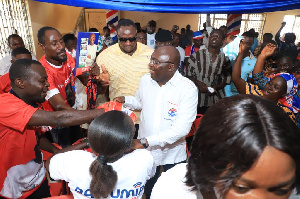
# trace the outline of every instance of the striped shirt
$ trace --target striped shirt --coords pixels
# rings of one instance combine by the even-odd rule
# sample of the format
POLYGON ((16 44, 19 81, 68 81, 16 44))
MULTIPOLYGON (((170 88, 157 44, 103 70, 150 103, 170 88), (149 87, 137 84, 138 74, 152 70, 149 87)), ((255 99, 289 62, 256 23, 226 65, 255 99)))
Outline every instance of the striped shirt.
MULTIPOLYGON (((254 95, 263 97, 262 89, 261 91, 257 85, 254 85, 250 83, 246 82, 246 94, 254 95)), ((295 123, 295 116, 293 112, 287 107, 283 105, 279 100, 277 103, 277 106, 281 107, 288 115, 295 123)))
MULTIPOLYGON (((148 65, 150 61, 150 58, 154 50, 146 45, 137 42, 137 48, 133 55, 131 56, 122 52, 120 48, 118 43, 109 47, 99 54, 96 61, 100 68, 103 63, 106 68, 110 76, 109 97, 112 101, 115 97, 122 96, 135 96, 137 90, 138 90, 140 78, 145 74, 150 72, 148 65)), ((135 111, 137 118, 136 123, 139 123, 139 119, 140 111, 135 111)))
MULTIPOLYGON (((201 82, 205 83, 208 87, 212 86, 216 86, 222 82, 226 82, 226 84, 230 84, 231 80, 231 64, 228 58, 224 53, 220 52, 217 56, 216 60, 213 63, 211 60, 212 55, 209 53, 208 49, 203 49, 198 51, 191 55, 188 61, 187 72, 187 76, 192 77, 201 82)), ((209 93, 204 93, 198 92, 198 107, 210 107, 219 100, 225 97, 225 92, 223 87, 222 89, 216 90, 215 95, 209 95, 209 93)))

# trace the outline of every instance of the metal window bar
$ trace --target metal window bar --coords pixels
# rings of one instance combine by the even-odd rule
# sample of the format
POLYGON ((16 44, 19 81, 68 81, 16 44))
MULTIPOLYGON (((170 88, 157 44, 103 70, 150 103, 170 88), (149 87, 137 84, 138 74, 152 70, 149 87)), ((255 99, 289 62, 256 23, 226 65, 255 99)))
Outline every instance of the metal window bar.
POLYGON ((34 54, 35 54, 35 50, 33 41, 33 37, 30 17, 28 7, 28 2, 25 0, 0 0, 0 58, 4 57, 9 51, 7 39, 9 35, 13 34, 17 34, 21 36, 24 42, 26 48, 34 54))
MULTIPOLYGON (((259 38, 257 39, 262 39, 262 35, 265 23, 266 18, 266 14, 262 13, 263 14, 243 14, 242 16, 241 29, 240 27, 241 33, 242 33, 252 28, 254 28, 256 32, 260 33, 259 34, 259 38)), ((211 24, 213 28, 218 28, 223 25, 226 25, 227 21, 227 14, 210 14, 211 21, 212 23, 211 24)), ((202 27, 203 24, 206 20, 206 14, 200 14, 199 17, 199 23, 198 30, 200 30, 204 27, 202 27)))

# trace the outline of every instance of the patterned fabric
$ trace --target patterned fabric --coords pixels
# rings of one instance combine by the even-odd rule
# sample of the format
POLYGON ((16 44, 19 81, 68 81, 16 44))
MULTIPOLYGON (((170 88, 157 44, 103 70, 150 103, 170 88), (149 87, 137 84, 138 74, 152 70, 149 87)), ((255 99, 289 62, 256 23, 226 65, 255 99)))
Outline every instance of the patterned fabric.
POLYGON ((228 35, 236 35, 240 33, 240 29, 242 18, 242 14, 229 14, 227 18, 228 35))
MULTIPOLYGON (((256 85, 254 85, 250 83, 246 82, 246 94, 260 96, 262 97, 263 95, 262 90, 256 85)), ((277 106, 281 107, 288 115, 295 123, 295 116, 293 112, 287 107, 283 105, 279 100, 277 103, 277 106)))
POLYGON ((96 108, 96 104, 97 96, 99 92, 99 87, 97 85, 97 80, 95 76, 90 76, 88 81, 87 84, 86 90, 87 94, 87 108, 88 110, 93 109, 95 109, 96 108))
POLYGON ((293 100, 293 96, 297 93, 298 86, 296 78, 292 75, 288 73, 278 73, 276 74, 271 76, 271 78, 273 78, 277 76, 280 76, 284 78, 287 83, 287 91, 285 96, 278 100, 285 106, 288 107, 295 113, 297 113, 298 112, 300 108, 300 104, 296 103, 297 102, 293 100))
MULTIPOLYGON (((216 86, 222 82, 226 82, 226 84, 230 84, 231 80, 231 64, 228 58, 225 54, 220 52, 214 62, 210 61, 212 56, 207 49, 203 49, 198 51, 191 55, 188 61, 187 72, 187 76, 193 77, 198 81, 205 83, 208 86, 216 86)), ((211 106, 219 100, 225 97, 225 93, 224 89, 216 90, 216 95, 209 95, 209 93, 204 93, 198 92, 198 107, 206 106, 207 107, 211 106)))

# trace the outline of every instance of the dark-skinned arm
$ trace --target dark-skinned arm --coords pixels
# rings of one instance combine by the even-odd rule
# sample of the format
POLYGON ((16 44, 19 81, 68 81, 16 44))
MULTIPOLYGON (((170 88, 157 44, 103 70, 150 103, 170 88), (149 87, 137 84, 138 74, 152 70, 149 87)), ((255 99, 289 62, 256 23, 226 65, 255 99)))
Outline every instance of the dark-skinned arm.
POLYGON ((79 143, 71 146, 66 147, 58 151, 52 156, 48 159, 46 160, 45 165, 46 168, 49 172, 49 167, 51 159, 51 158, 57 154, 66 152, 74 150, 81 150, 87 147, 87 143, 83 141, 79 143))
POLYGON ((278 31, 275 36, 275 40, 279 46, 280 42, 281 44, 280 38, 280 34, 282 30, 286 24, 287 23, 283 22, 282 21, 280 29, 278 31))
POLYGON ((32 126, 59 126, 61 127, 66 126, 70 126, 79 125, 85 123, 89 123, 95 118, 104 113, 104 109, 84 110, 80 111, 72 109, 73 110, 56 111, 52 112, 50 111, 36 110, 30 119, 27 125, 32 126))
POLYGON ((194 83, 198 88, 201 93, 207 93, 209 92, 208 89, 207 85, 204 83, 200 81, 199 81, 192 77, 187 75, 186 77, 190 79, 190 80, 194 82, 194 83))
POLYGON ((266 59, 271 56, 274 52, 276 48, 276 45, 275 45, 271 43, 270 43, 266 45, 262 50, 260 54, 257 59, 255 66, 253 70, 253 74, 257 74, 262 72, 263 70, 264 64, 266 59))
POLYGON ((46 137, 43 133, 39 138, 39 148, 43 150, 51 153, 55 153, 59 151, 59 149, 52 144, 46 137))

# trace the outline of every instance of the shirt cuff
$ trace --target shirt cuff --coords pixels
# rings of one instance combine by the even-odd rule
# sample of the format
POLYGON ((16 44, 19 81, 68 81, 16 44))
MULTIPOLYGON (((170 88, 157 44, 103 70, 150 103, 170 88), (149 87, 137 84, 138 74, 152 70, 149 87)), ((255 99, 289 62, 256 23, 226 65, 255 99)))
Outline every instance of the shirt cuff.
POLYGON ((47 101, 52 97, 55 95, 60 93, 58 89, 56 88, 53 89, 48 91, 47 94, 46 98, 45 98, 47 101))
POLYGON ((157 135, 153 135, 153 136, 146 137, 147 141, 149 146, 160 146, 160 144, 159 139, 157 135))

